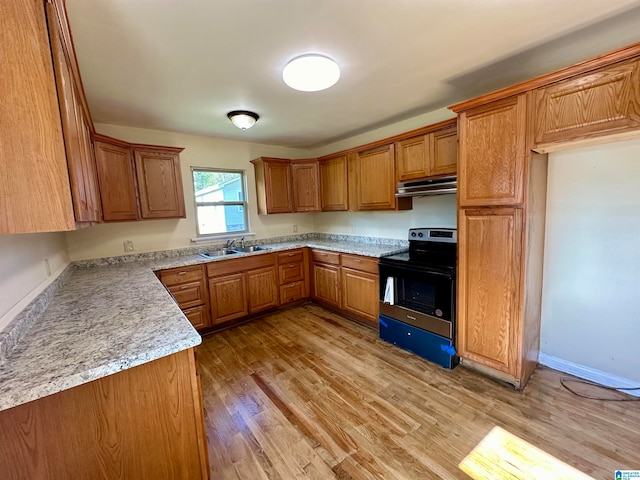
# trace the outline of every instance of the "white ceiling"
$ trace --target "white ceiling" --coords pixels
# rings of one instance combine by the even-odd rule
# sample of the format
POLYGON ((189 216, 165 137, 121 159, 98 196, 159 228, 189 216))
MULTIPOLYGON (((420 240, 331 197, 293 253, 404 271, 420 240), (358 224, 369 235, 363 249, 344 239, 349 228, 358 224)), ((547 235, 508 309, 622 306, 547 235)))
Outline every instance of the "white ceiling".
POLYGON ((315 147, 426 112, 541 74, 640 40, 640 0, 70 0, 66 1, 89 106, 95 122, 191 133, 294 147, 315 147), (283 84, 281 70, 290 58, 309 52, 324 53, 337 61, 343 72, 338 84, 324 92, 298 92, 283 84), (261 118, 251 130, 240 131, 227 120, 226 112, 236 109, 254 110, 261 118))

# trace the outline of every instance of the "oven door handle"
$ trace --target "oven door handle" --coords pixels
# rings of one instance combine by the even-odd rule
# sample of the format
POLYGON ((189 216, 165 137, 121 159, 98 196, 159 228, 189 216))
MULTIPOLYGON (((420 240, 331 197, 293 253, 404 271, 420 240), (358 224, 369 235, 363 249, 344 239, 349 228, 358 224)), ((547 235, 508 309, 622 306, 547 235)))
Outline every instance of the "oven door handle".
MULTIPOLYGON (((422 273, 450 280, 454 280, 454 274, 448 273, 443 272, 433 271, 427 268, 417 266, 413 268, 402 266, 395 264, 390 264, 379 262, 379 270, 384 269, 387 276, 399 277, 403 276, 397 272, 407 272, 411 274, 422 273)), ((380 274, 381 278, 383 273, 381 270, 380 274)))

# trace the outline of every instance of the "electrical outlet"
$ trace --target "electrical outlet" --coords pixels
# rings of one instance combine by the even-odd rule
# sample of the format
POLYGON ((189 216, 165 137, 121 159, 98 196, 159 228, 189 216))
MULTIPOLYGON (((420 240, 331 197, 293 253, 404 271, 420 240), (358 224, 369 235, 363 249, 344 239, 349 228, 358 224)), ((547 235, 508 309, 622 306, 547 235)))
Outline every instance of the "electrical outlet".
POLYGON ((293 225, 293 233, 297 233, 298 231, 298 225, 293 225))
POLYGON ((127 240, 123 242, 125 252, 130 252, 134 251, 134 246, 132 241, 131 240, 127 240))

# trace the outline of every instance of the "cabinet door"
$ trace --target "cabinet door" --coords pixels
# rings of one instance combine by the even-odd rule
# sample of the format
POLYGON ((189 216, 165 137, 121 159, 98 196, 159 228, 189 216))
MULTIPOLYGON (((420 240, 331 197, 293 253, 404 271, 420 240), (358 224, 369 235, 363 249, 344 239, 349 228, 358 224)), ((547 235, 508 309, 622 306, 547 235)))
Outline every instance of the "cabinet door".
POLYGON ((293 212, 293 207, 290 166, 288 162, 273 162, 265 161, 264 165, 265 187, 267 213, 289 213, 293 212))
POLYGON ((344 211, 348 210, 348 170, 347 157, 343 155, 335 158, 320 161, 321 206, 321 211, 344 211))
POLYGON ((517 377, 519 367, 518 362, 522 333, 521 321, 519 316, 522 215, 522 210, 514 208, 493 208, 479 210, 461 209, 460 214, 458 232, 459 263, 458 270, 458 311, 457 344, 460 356, 517 377))
POLYGON ((211 308, 212 324, 215 325, 228 321, 246 316, 249 313, 247 296, 246 277, 244 273, 228 275, 209 279, 209 294, 211 302, 211 308))
POLYGON ((249 313, 253 313, 270 308, 278 306, 278 287, 277 268, 273 266, 252 270, 247 273, 248 294, 249 304, 249 313))
POLYGON ((640 60, 633 60, 606 68, 540 89, 535 92, 536 105, 535 146, 561 143, 611 133, 616 133, 640 128, 640 60))
POLYGON ((156 218, 185 218, 185 209, 179 155, 175 153, 149 150, 135 150, 135 162, 141 210, 141 217, 145 219, 156 218))
POLYGON ((392 210, 396 208, 396 200, 394 196, 396 189, 394 153, 393 144, 376 149, 357 153, 355 158, 356 186, 356 210, 392 210))
POLYGON ((460 140, 460 153, 458 173, 458 196, 460 206, 501 205, 518 205, 523 203, 523 174, 526 154, 526 95, 521 95, 464 112, 459 116, 460 140))
POLYGON ((139 220, 135 186, 134 175, 130 149, 100 141, 95 141, 96 162, 104 221, 116 221, 139 220))
POLYGON ((313 264, 313 287, 312 298, 317 301, 332 306, 336 308, 340 308, 340 292, 339 288, 340 280, 340 267, 321 264, 313 264))
POLYGON ((56 87, 44 7, 43 2, 29 1, 2 1, 0 5, 2 32, 0 39, 1 102, 0 141, 0 234, 6 234, 71 230, 75 229, 75 222, 56 87))
POLYGON ((458 143, 457 126, 434 132, 429 135, 430 150, 428 176, 434 176, 453 175, 457 172, 458 150, 458 143))
POLYGON ((319 170, 317 161, 312 162, 294 163, 291 164, 294 210, 296 212, 305 212, 320 211, 319 178, 319 170))
POLYGON ((87 131, 88 121, 84 113, 79 91, 76 85, 70 66, 71 61, 68 53, 62 44, 60 27, 54 7, 50 5, 47 10, 52 53, 54 65, 63 132, 75 218, 77 222, 96 222, 101 220, 95 164, 90 138, 87 131))
POLYGON ((379 284, 378 275, 354 270, 343 267, 341 271, 342 283, 342 309, 347 311, 365 320, 370 324, 377 327, 378 323, 379 303, 379 284))
POLYGON ((429 135, 421 135, 421 136, 399 141, 397 144, 396 161, 397 165, 398 181, 405 181, 424 178, 429 175, 430 152, 429 135))

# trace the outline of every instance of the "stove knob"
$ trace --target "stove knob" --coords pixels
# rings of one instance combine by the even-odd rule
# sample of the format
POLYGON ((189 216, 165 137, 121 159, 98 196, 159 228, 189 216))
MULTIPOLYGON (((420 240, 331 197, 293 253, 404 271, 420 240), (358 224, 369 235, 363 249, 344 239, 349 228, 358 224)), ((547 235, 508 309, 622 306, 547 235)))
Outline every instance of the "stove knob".
POLYGON ((413 237, 417 236, 416 235, 416 232, 412 232, 411 235, 413 237))
POLYGON ((423 237, 423 233, 421 232, 419 233, 418 234, 419 237, 423 237))

